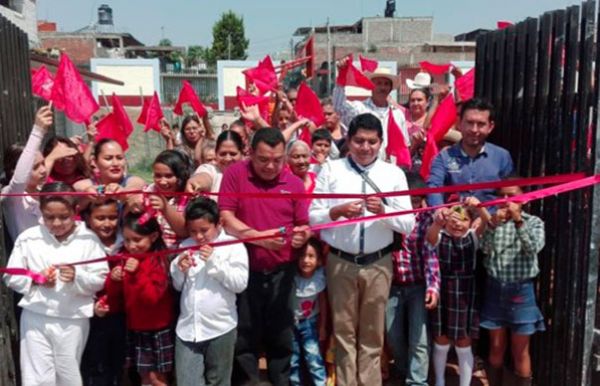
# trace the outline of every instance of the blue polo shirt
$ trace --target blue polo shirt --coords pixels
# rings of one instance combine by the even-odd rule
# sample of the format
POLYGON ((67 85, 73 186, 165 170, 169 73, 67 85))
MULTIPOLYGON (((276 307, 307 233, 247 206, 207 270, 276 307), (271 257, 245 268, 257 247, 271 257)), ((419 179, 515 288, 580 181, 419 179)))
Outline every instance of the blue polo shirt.
MULTIPOLYGON (((513 163, 509 152, 505 149, 490 143, 485 143, 479 154, 472 158, 463 151, 460 142, 439 153, 433 161, 427 185, 431 187, 436 187, 477 183, 502 180, 513 172, 513 163)), ((483 202, 491 200, 496 198, 495 189, 459 192, 460 197, 474 196, 483 202)), ((439 194, 429 194, 427 200, 430 206, 439 205, 445 202, 447 195, 439 194)))

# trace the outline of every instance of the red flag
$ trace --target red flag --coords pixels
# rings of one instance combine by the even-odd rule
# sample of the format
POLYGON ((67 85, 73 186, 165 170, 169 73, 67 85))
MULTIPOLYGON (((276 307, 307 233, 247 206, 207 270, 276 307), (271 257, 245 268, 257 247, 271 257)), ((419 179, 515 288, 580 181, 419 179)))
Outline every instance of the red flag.
POLYGON ((412 162, 409 149, 406 145, 405 139, 401 129, 396 122, 394 116, 393 111, 390 107, 387 130, 387 140, 386 153, 388 157, 395 156, 397 165, 406 167, 410 169, 412 166, 412 162))
POLYGON ((424 151, 420 173, 424 180, 427 180, 433 160, 438 153, 437 142, 441 141, 451 127, 456 123, 457 111, 454 99, 451 93, 442 100, 431 119, 430 126, 424 151))
POLYGON ((462 102, 470 99, 474 97, 475 79, 475 68, 473 68, 465 74, 459 78, 455 79, 455 85, 457 92, 458 96, 462 102))
POLYGON ((68 118, 77 123, 82 123, 87 121, 95 112, 99 110, 99 106, 86 83, 82 79, 78 71, 65 53, 61 54, 59 65, 55 77, 51 95, 51 99, 56 107, 64 112, 68 118))
POLYGON ((184 80, 182 89, 180 91, 177 101, 172 113, 179 115, 183 115, 182 105, 189 102, 193 110, 197 113, 200 118, 206 115, 207 111, 205 107, 196 93, 192 86, 189 82, 184 80))
POLYGON ((120 144, 124 152, 128 149, 128 137, 123 129, 120 124, 118 119, 114 113, 110 113, 102 118, 101 120, 96 123, 97 133, 95 138, 96 142, 106 138, 113 140, 120 144))
POLYGON ((259 62, 258 66, 253 68, 247 69, 242 72, 246 75, 249 80, 253 82, 263 95, 264 94, 270 91, 275 91, 277 87, 277 77, 274 66, 270 57, 267 55, 263 60, 259 62))
POLYGON ((298 136, 298 139, 301 140, 309 145, 310 148, 312 145, 312 134, 308 126, 306 126, 302 128, 298 136))
POLYGON ((322 125, 325 121, 323 110, 319 99, 312 89, 303 82, 299 87, 298 90, 296 103, 294 109, 298 117, 306 118, 310 120, 318 127, 322 125))
POLYGON ((341 86, 354 86, 362 88, 369 90, 373 90, 375 88, 371 80, 367 77, 353 65, 352 60, 353 59, 352 55, 349 55, 348 63, 344 68, 339 69, 337 78, 335 83, 341 86))
POLYGON ((43 64, 39 69, 32 74, 32 90, 34 94, 44 99, 45 100, 49 101, 51 97, 54 81, 51 74, 43 64))
POLYGON ((361 70, 364 72, 373 72, 377 69, 378 65, 378 61, 373 59, 366 58, 361 55, 359 55, 360 64, 361 66, 361 70))
POLYGON ((153 128, 156 131, 160 132, 160 121, 164 116, 161 107, 157 92, 155 91, 152 98, 148 100, 145 99, 143 104, 141 113, 137 120, 137 122, 144 125, 144 132, 146 132, 153 128))
POLYGON ((112 114, 114 114, 115 118, 127 137, 133 133, 134 129, 133 125, 129 117, 124 108, 122 103, 118 97, 113 92, 112 99, 112 105, 113 109, 112 114))
POLYGON ((446 64, 434 64, 427 61, 421 61, 419 64, 422 70, 423 70, 433 75, 442 75, 446 73, 450 70, 451 65, 450 63, 446 64))
POLYGON ((515 24, 509 21, 498 21, 497 24, 497 29, 501 30, 509 27, 515 24))

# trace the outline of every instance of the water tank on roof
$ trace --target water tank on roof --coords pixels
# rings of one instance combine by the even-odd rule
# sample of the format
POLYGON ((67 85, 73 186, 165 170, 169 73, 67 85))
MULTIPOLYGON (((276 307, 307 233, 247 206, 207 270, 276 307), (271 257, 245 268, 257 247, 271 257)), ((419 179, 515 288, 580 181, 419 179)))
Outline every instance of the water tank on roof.
POLYGON ((112 9, 109 5, 105 4, 102 4, 98 9, 98 24, 100 27, 104 27, 113 28, 114 24, 113 23, 113 16, 112 9))

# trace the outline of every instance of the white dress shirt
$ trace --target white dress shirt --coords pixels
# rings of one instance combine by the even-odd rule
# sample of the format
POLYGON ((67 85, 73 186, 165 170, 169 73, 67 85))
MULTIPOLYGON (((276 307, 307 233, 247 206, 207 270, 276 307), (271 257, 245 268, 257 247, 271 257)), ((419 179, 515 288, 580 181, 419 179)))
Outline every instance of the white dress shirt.
MULTIPOLYGON (((24 295, 18 306, 33 312, 49 316, 73 319, 93 317, 94 295, 103 288, 108 270, 107 261, 100 262, 75 266, 75 276, 74 281, 66 283, 57 278, 56 283, 53 287, 33 284, 31 278, 24 276, 5 275, 3 279, 8 287, 24 295)), ((38 273, 56 264, 67 264, 78 261, 94 259, 104 257, 105 253, 97 236, 86 228, 84 224, 78 222, 74 231, 63 242, 58 241, 48 230, 44 225, 36 226, 28 229, 20 234, 16 241, 7 266, 9 268, 24 268, 38 273)))
MULTIPOLYGON (((343 124, 349 126, 353 118, 359 114, 370 113, 379 118, 381 122, 383 130, 383 142, 379 154, 379 159, 386 160, 387 156, 385 151, 388 141, 388 135, 387 131, 389 118, 390 106, 384 107, 379 107, 375 105, 371 98, 361 101, 348 101, 345 94, 345 88, 340 86, 335 86, 332 97, 335 111, 340 115, 340 119, 343 124)), ((400 128, 407 147, 410 148, 410 137, 408 133, 404 112, 397 108, 391 106, 394 119, 397 124, 400 128)))
MULTIPOLYGON (((350 225, 322 230, 321 237, 324 241, 333 247, 352 254, 365 253, 372 253, 384 248, 393 242, 393 231, 409 235, 415 223, 414 215, 409 214, 350 225), (361 231, 364 232, 364 246, 362 252, 359 243, 361 231)), ((376 193, 352 167, 348 158, 326 162, 318 176, 314 193, 376 193)), ((377 186, 381 192, 387 192, 407 190, 407 182, 403 171, 396 166, 378 159, 366 168, 369 177, 377 186)), ((332 207, 356 200, 357 199, 314 199, 310 208, 310 221, 311 225, 331 222, 330 211, 332 207)), ((408 210, 412 209, 409 196, 386 197, 387 203, 383 205, 386 213, 408 210)), ((371 216, 375 214, 365 210, 364 216, 371 216)), ((338 221, 346 219, 342 216, 338 221)))
MULTIPOLYGON (((245 246, 241 243, 214 248, 213 253, 207 261, 201 260, 198 250, 192 253, 196 266, 191 266, 186 274, 182 273, 177 266, 178 257, 173 260, 170 267, 173 285, 176 290, 181 291, 180 314, 177 322, 176 333, 181 340, 188 342, 202 342, 222 335, 236 328, 238 319, 236 304, 236 294, 241 292, 246 288, 248 280, 248 256, 245 246)), ((236 239, 221 231, 215 242, 236 239)), ((190 238, 182 242, 181 248, 198 245, 190 238)))

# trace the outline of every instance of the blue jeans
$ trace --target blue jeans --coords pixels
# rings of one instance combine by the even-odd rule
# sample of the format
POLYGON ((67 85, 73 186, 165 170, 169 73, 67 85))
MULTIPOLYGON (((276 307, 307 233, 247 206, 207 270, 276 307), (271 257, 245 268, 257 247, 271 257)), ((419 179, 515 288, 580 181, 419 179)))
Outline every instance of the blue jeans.
POLYGON ((388 344, 392 350, 395 365, 402 370, 406 368, 406 385, 416 385, 427 386, 427 382, 429 359, 427 329, 427 313, 425 307, 425 286, 422 284, 399 286, 392 284, 386 311, 386 329, 388 344), (408 340, 405 334, 406 329, 405 320, 408 320, 408 340))
POLYGON ((301 380, 301 363, 305 363, 312 380, 312 384, 316 386, 324 386, 326 382, 326 373, 323 359, 320 352, 316 317, 299 321, 295 324, 293 346, 293 352, 291 361, 290 378, 290 384, 294 386, 300 386, 304 384, 301 380))
POLYGON ((237 333, 236 328, 224 334, 210 340, 199 342, 186 342, 177 337, 175 347, 176 373, 178 386, 199 386, 212 385, 227 386, 231 385, 231 377, 233 365, 234 350, 237 333))

